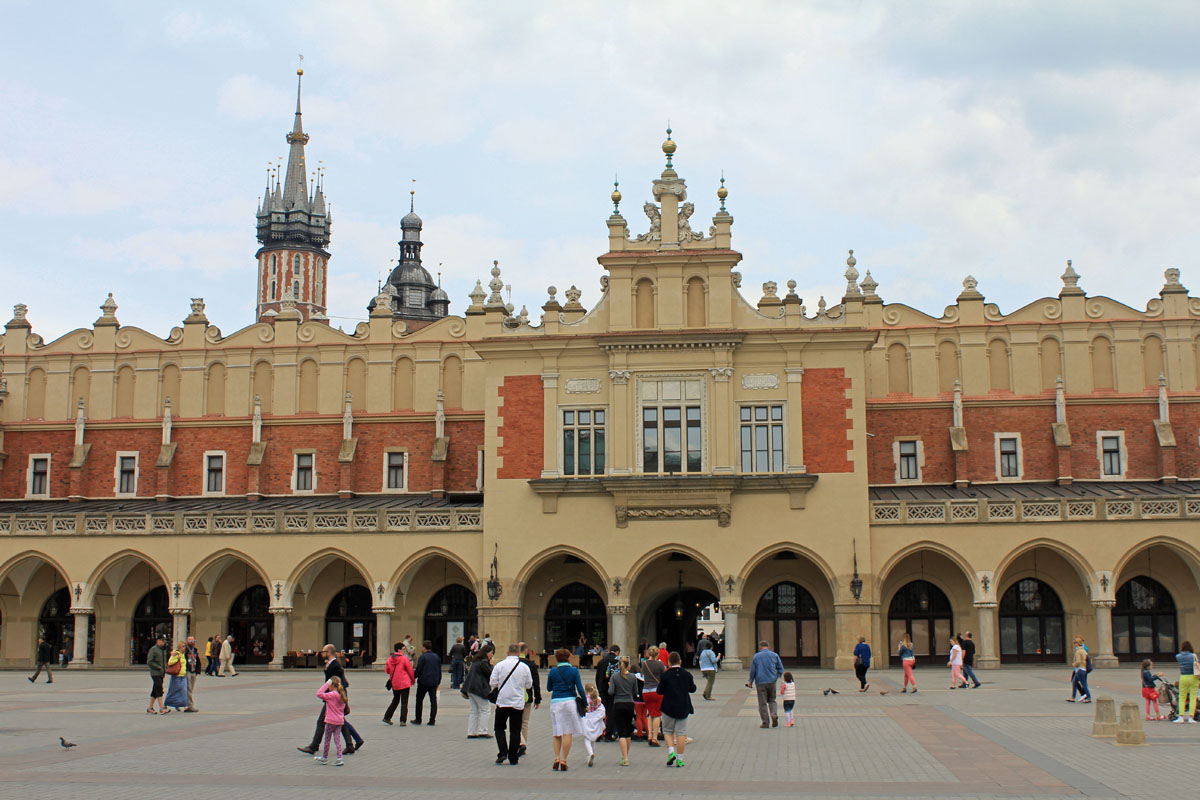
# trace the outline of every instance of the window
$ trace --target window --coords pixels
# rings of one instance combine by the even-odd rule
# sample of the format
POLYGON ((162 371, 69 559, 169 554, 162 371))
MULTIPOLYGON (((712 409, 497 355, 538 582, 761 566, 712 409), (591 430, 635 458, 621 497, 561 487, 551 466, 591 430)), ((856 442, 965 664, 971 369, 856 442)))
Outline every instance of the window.
POLYGON ((35 454, 29 456, 29 464, 27 476, 27 494, 31 497, 49 497, 49 482, 50 454, 35 454))
POLYGON ((385 474, 384 478, 386 491, 407 491, 407 465, 408 455, 406 451, 400 450, 390 450, 385 453, 385 474))
POLYGON ((293 290, 292 288, 293 299, 299 299, 300 295, 300 284, 299 280, 294 280, 293 283, 293 290))
POLYGON ((1097 442, 1098 458, 1100 462, 1101 479, 1115 479, 1124 478, 1127 457, 1123 431, 1097 431, 1097 442))
POLYGON ((276 299, 276 282, 273 278, 270 282, 270 288, 269 299, 276 299))
POLYGON ((742 406, 740 412, 741 471, 744 473, 783 472, 783 408, 780 404, 769 406, 742 406))
POLYGON ((605 471, 605 409, 563 409, 562 414, 563 446, 563 475, 602 475, 605 471))
POLYGON ((921 440, 901 440, 894 443, 894 457, 896 465, 896 482, 911 481, 917 481, 921 480, 920 471, 923 461, 923 446, 921 440))
POLYGON ((269 262, 272 276, 276 275, 276 257, 273 253, 269 258, 269 262))
POLYGON ((315 487, 314 460, 315 454, 311 452, 296 452, 292 486, 294 492, 313 492, 315 487))
POLYGON ((130 452, 118 452, 116 467, 116 495, 135 495, 137 490, 138 464, 138 454, 130 452))
POLYGON ((295 254, 293 261, 293 265, 295 270, 299 270, 301 266, 301 257, 299 254, 295 254))
POLYGON ((1022 478, 1023 474, 1022 452, 1020 438, 1020 434, 1012 433, 995 433, 995 450, 997 478, 1001 480, 1016 480, 1022 478))
POLYGON ((225 489, 224 475, 225 457, 224 452, 206 452, 204 458, 204 494, 220 495, 224 493, 225 489))
POLYGON ((698 473, 703 471, 704 461, 703 442, 702 379, 660 379, 639 381, 639 400, 641 408, 641 468, 643 473, 698 473))

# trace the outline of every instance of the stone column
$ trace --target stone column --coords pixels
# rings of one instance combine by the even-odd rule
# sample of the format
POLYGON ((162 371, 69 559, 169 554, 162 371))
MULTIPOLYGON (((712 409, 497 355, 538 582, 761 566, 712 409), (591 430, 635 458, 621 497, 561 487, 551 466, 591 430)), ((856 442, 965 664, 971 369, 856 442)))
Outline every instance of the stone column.
POLYGON ((173 621, 172 640, 172 648, 177 643, 185 640, 188 634, 190 609, 172 609, 171 612, 173 621))
POLYGON ((743 662, 739 654, 739 615, 742 607, 740 603, 721 604, 724 620, 724 656, 722 662, 722 668, 734 670, 740 670, 744 668, 743 662))
MULTIPOLYGON (((610 617, 611 627, 610 625, 611 635, 609 645, 616 644, 620 646, 623 655, 632 655, 628 639, 627 622, 629 606, 623 605, 611 605, 607 607, 610 617)), ((631 664, 634 659, 631 657, 631 664)))
POLYGON ((86 608, 72 608, 70 612, 74 618, 74 630, 73 653, 69 668, 88 669, 91 665, 87 657, 88 636, 91 618, 94 613, 94 609, 86 608))
POLYGON ((996 643, 996 603, 984 602, 975 604, 978 616, 978 625, 979 629, 976 633, 976 653, 975 664, 977 669, 986 669, 998 667, 1000 662, 999 653, 996 643))
POLYGON ((1092 658, 1094 667, 1101 668, 1114 668, 1118 666, 1118 660, 1113 652, 1112 615, 1113 600, 1101 600, 1093 601, 1096 617, 1096 641, 1092 658))
POLYGON ((391 629, 392 616, 394 612, 394 607, 376 607, 372 609, 376 619, 376 637, 375 660, 372 667, 380 670, 384 669, 386 663, 392 652, 391 629))
POLYGON ((291 608, 271 608, 270 612, 273 618, 273 653, 268 668, 272 670, 279 670, 283 668, 285 656, 289 648, 290 622, 291 608))

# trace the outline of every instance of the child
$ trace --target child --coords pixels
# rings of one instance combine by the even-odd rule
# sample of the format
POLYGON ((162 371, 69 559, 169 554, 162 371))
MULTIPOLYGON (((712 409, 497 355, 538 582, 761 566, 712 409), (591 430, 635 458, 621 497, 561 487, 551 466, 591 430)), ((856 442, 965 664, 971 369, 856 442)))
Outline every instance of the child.
POLYGON ((588 760, 588 766, 592 768, 594 760, 594 743, 604 734, 606 715, 598 691, 594 685, 590 683, 585 686, 585 692, 588 702, 587 711, 583 721, 583 726, 585 746, 589 755, 588 760))
POLYGON ((794 727, 794 722, 793 711, 795 703, 796 691, 793 676, 791 672, 785 672, 783 676, 783 682, 779 696, 782 701, 786 719, 785 727, 794 727))
POLYGON ((964 684, 961 671, 963 660, 963 650, 955 638, 950 638, 951 647, 950 652, 949 665, 951 669, 951 682, 950 689, 958 688, 959 684, 964 684))
POLYGON ((317 692, 317 696, 325 702, 325 722, 323 752, 315 756, 314 760, 321 764, 327 764, 331 738, 335 741, 337 758, 335 766, 343 766, 343 743, 342 730, 345 714, 349 713, 347 694, 339 677, 333 675, 317 692))
MULTIPOLYGON (((1146 701, 1146 720, 1165 720, 1166 716, 1161 714, 1158 705, 1159 695, 1155 686, 1155 674, 1151 672, 1154 663, 1149 659, 1142 661, 1141 677, 1142 681, 1142 695, 1146 701), (1154 716, 1151 715, 1151 707, 1152 703, 1154 708, 1154 716)), ((1157 676, 1162 677, 1161 671, 1157 676)))

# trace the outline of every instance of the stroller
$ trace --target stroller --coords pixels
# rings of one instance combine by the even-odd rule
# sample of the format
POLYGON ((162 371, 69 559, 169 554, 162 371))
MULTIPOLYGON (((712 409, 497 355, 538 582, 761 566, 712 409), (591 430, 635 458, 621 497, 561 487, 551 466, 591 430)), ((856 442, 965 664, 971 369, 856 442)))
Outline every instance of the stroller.
MULTIPOLYGON (((1179 716, 1179 690, 1177 684, 1168 681, 1162 677, 1156 677, 1155 681, 1160 703, 1168 707, 1167 717, 1169 721, 1174 722, 1179 716)), ((1192 715, 1194 719, 1200 719, 1200 703, 1198 703, 1196 712, 1192 715)))

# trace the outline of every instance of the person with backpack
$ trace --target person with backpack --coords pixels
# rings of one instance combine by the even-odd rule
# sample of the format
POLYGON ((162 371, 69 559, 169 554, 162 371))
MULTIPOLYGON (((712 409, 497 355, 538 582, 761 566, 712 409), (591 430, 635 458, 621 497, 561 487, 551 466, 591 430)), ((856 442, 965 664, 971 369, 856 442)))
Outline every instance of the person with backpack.
POLYGON ((595 682, 606 712, 606 725, 604 741, 616 741, 615 720, 612 707, 612 698, 609 692, 609 682, 612 675, 619 672, 619 658, 621 650, 619 645, 613 644, 597 664, 595 682))
POLYGON ((1090 657, 1082 636, 1074 636, 1074 646, 1072 684, 1072 697, 1067 702, 1091 703, 1090 690, 1087 683, 1087 676, 1091 669, 1092 665, 1090 657), (1078 693, 1079 699, 1075 700, 1078 693))

